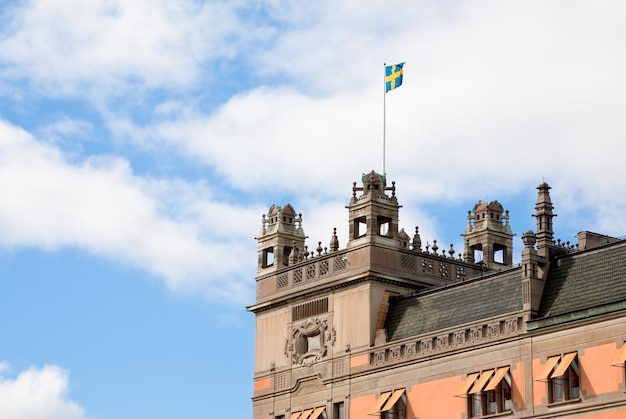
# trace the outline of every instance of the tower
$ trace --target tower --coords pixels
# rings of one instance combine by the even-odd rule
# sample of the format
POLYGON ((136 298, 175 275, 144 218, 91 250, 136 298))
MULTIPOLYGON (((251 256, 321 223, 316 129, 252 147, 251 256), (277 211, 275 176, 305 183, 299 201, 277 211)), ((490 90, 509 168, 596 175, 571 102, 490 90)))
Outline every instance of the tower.
POLYGON ((509 214, 507 209, 506 213, 498 201, 485 202, 479 201, 472 210, 468 211, 468 224, 463 235, 465 243, 464 258, 466 262, 482 263, 487 269, 496 269, 512 266, 512 244, 514 235, 509 224, 509 214))
POLYGON ((387 187, 385 175, 372 172, 362 175, 363 187, 357 187, 354 181, 353 186, 353 195, 348 206, 350 232, 348 242, 348 247, 357 245, 365 242, 382 244, 386 243, 390 244, 398 240, 398 219, 399 207, 395 193, 395 181, 391 187, 387 187), (391 196, 386 195, 386 191, 391 191, 391 196), (363 193, 357 197, 357 192, 363 193))
POLYGON ((305 237, 302 227, 302 218, 301 214, 297 214, 291 205, 289 203, 283 207, 273 205, 269 210, 267 214, 262 216, 262 227, 258 239, 258 272, 275 271, 285 266, 289 266, 290 259, 292 263, 303 257, 305 237))
POLYGON ((537 249, 540 255, 547 256, 548 254, 547 248, 554 245, 553 230, 553 218, 557 215, 553 213, 553 207, 549 192, 551 188, 546 182, 542 182, 536 189, 538 190, 538 195, 535 207, 536 211, 533 216, 536 218, 536 225, 537 249))
MULTIPOLYGON (((401 296, 463 281, 481 273, 481 266, 455 258, 453 249, 439 253, 437 246, 423 250, 417 227, 412 240, 399 226, 399 206, 394 182, 388 187, 385 176, 372 171, 361 176, 362 187, 353 182, 351 198, 348 203, 349 236, 345 248, 340 249, 339 239, 333 230, 328 248, 322 248, 321 243, 311 253, 306 246, 301 217, 289 204, 282 207, 274 205, 262 218, 262 228, 258 238, 258 265, 256 279, 256 302, 247 309, 254 313, 256 324, 253 403, 255 419, 276 418, 320 419, 325 411, 337 419, 343 409, 359 409, 359 402, 353 402, 351 398, 356 388, 364 384, 352 381, 363 371, 384 360, 388 343, 387 314, 392 301, 401 296)), ((405 391, 396 391, 380 410, 401 409, 406 401, 405 391)), ((511 239, 504 226, 498 235, 511 239)), ((425 347, 434 343, 432 338, 424 343, 425 347)), ((400 352, 394 352, 394 357, 400 357, 400 352)))

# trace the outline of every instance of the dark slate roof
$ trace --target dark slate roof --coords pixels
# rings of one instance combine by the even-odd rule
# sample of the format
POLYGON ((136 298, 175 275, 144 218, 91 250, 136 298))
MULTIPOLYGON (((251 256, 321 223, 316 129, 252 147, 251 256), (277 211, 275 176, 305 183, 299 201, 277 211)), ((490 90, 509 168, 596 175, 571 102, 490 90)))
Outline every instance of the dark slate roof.
POLYGON ((626 301, 626 240, 594 249, 558 257, 551 263, 538 314, 538 318, 553 317, 623 301, 626 301))
POLYGON ((458 284, 419 295, 407 297, 398 297, 391 299, 385 326, 390 341, 430 332, 482 319, 522 310, 522 282, 520 269, 514 269, 508 272, 465 283, 458 284))

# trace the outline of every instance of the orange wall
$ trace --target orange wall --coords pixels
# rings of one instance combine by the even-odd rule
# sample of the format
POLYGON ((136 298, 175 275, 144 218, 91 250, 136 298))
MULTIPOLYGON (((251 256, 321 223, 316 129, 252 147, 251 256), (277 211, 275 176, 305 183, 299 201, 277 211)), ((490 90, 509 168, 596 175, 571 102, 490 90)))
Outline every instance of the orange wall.
MULTIPOLYGON (((464 380, 464 376, 457 376, 413 385, 407 389, 407 418, 462 418, 466 412, 467 406, 466 398, 454 396, 455 391, 460 387, 464 380)), ((581 370, 581 389, 584 393, 582 397, 620 391, 620 384, 624 378, 622 369, 609 365, 619 351, 616 344, 612 343, 588 348, 579 354, 579 359, 581 370)), ((533 382, 529 383, 524 381, 524 364, 520 362, 512 366, 511 371, 512 384, 512 395, 515 411, 529 407, 523 398, 526 392, 526 386, 532 386, 533 402, 535 406, 544 405, 547 401, 547 386, 545 382, 534 380, 535 375, 542 369, 543 365, 538 357, 532 360, 533 382)), ((373 419, 368 413, 376 400, 376 395, 371 395, 352 399, 350 405, 350 419, 373 419)), ((626 418, 626 409, 618 412, 600 413, 584 417, 588 419, 621 419, 626 418)))
POLYGON ((532 359, 532 375, 533 383, 532 381, 533 395, 533 406, 539 406, 547 402, 547 385, 545 381, 536 381, 535 376, 540 373, 543 364, 539 358, 532 359))
POLYGON ((359 355, 351 357, 350 362, 350 366, 351 368, 355 368, 355 367, 369 364, 369 354, 361 354, 363 355, 359 355))
MULTIPOLYGON (((407 389, 407 418, 430 418, 436 417, 447 418, 462 418, 466 412, 467 406, 466 398, 453 395, 463 382, 463 375, 427 382, 414 384, 407 389)), ((620 349, 615 343, 611 343, 587 348, 579 353, 579 362, 581 370, 581 388, 583 398, 596 395, 620 391, 620 385, 624 379, 622 369, 610 365, 620 349)), ((545 381, 534 381, 535 377, 544 366, 539 357, 532 360, 532 382, 525 382, 525 365, 520 362, 511 366, 512 388, 512 396, 515 410, 531 408, 525 399, 527 385, 532 387, 532 403, 536 406, 546 405, 547 399, 547 386, 545 381)), ((361 397, 352 399, 350 403, 350 419, 373 419, 368 413, 376 401, 376 393, 361 397)), ((612 413, 600 413, 584 417, 590 419, 607 419, 626 418, 626 410, 612 413)), ((362 360, 356 356, 352 361, 358 366, 362 360)))
POLYGON ((589 396, 618 391, 619 385, 623 379, 623 373, 622 368, 615 367, 610 365, 620 349, 615 343, 586 348, 583 353, 579 355, 581 374, 580 385, 584 395, 589 396))
POLYGON ((415 417, 422 418, 461 418, 466 409, 467 401, 466 397, 455 397, 454 392, 460 387, 463 382, 464 378, 459 376, 434 381, 412 385, 407 393, 408 401, 408 406, 407 417, 411 418, 415 417))
MULTIPOLYGON (((616 392, 620 390, 620 384, 623 380, 623 372, 621 368, 611 366, 612 361, 618 353, 619 349, 615 343, 610 343, 586 348, 578 354, 580 370, 581 371, 580 384, 582 397, 589 396, 594 396, 607 393, 616 392)), ((535 406, 541 405, 547 403, 547 385, 545 381, 533 381, 533 402, 535 406)), ((538 358, 532 360, 533 372, 533 379, 543 367, 543 363, 538 358)))
POLYGON ((518 362, 516 365, 512 365, 510 370, 512 385, 512 399, 514 410, 521 409, 526 407, 525 395, 525 391, 526 385, 524 378, 524 365, 522 362, 518 362))
POLYGON ((349 419, 372 419, 376 416, 367 415, 369 411, 375 403, 376 399, 374 394, 366 396, 357 398, 353 398, 350 400, 349 415, 349 419))
POLYGON ((258 391, 269 388, 271 383, 269 378, 265 378, 263 379, 255 380, 254 382, 254 386, 253 388, 255 392, 258 391))

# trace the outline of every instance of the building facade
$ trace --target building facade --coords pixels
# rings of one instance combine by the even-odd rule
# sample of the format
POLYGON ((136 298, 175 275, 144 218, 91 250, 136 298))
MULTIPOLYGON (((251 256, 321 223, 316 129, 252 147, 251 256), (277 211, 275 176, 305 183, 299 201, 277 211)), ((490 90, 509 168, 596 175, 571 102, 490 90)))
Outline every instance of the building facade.
POLYGON ((301 217, 291 205, 273 206, 263 218, 258 241, 258 263, 255 304, 247 308, 256 316, 253 410, 253 419, 366 419, 370 418, 409 419, 494 417, 527 418, 626 418, 625 356, 626 352, 626 241, 587 231, 579 232, 577 246, 554 240, 553 208, 547 183, 539 184, 535 208, 536 230, 522 233, 521 263, 513 265, 513 236, 508 213, 497 201, 477 203, 467 216, 463 252, 422 244, 417 226, 413 238, 398 228, 399 210, 395 184, 388 185, 385 177, 372 171, 362 176, 361 185, 354 183, 348 207, 349 235, 345 249, 333 233, 328 247, 307 248, 301 217))

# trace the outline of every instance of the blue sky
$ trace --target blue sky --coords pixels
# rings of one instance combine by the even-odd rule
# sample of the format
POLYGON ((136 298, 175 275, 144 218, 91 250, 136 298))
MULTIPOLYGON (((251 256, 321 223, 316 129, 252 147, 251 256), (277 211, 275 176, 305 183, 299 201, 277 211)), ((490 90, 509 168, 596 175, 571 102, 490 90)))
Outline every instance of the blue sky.
POLYGON ((273 204, 291 203, 303 216, 309 247, 328 242, 336 226, 342 247, 346 242, 348 202, 353 181, 369 170, 382 171, 383 63, 406 62, 403 86, 387 94, 386 170, 402 205, 400 226, 412 234, 418 224, 423 240, 461 249, 467 211, 479 200, 498 200, 510 213, 518 259, 523 231, 534 228, 535 187, 544 180, 553 187, 556 237, 571 241, 581 229, 617 236, 626 236, 626 170, 622 151, 626 129, 626 4, 622 2, 568 1, 432 1, 368 2, 344 0, 330 2, 158 0, 14 0, 0 5, 0 331, 0 417, 84 419, 251 417, 254 317, 244 309, 253 302, 257 236, 262 215, 273 204))

